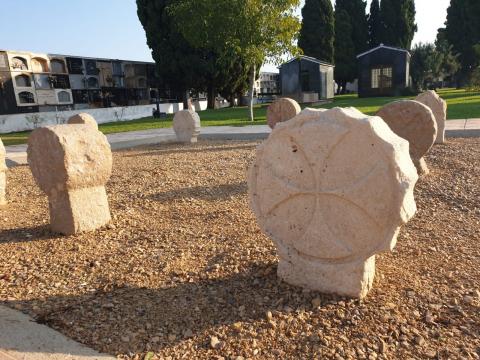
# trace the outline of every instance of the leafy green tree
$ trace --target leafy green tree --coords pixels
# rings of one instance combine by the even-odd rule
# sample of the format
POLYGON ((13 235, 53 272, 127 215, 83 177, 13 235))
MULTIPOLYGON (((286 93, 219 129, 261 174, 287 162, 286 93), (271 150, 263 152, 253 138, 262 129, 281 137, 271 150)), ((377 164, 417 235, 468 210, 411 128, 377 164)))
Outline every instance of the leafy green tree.
POLYGON ((450 45, 446 37, 446 32, 444 28, 438 30, 437 38, 435 44, 436 51, 440 54, 442 61, 440 70, 440 74, 444 79, 449 78, 454 78, 457 73, 461 67, 459 60, 459 55, 455 53, 452 45, 450 45))
POLYGON ((334 16, 332 4, 330 0, 306 0, 302 12, 302 24, 299 36, 298 45, 303 51, 304 54, 324 61, 332 63, 334 59, 334 16))
POLYGON ((254 85, 257 75, 257 67, 268 58, 277 63, 282 62, 282 56, 289 53, 296 54, 298 49, 294 42, 300 28, 300 23, 294 13, 295 8, 299 5, 299 0, 274 0, 270 1, 258 0, 175 0, 169 7, 169 12, 176 20, 177 29, 182 33, 192 46, 214 49, 221 56, 231 56, 232 52, 236 53, 242 60, 244 65, 249 71, 249 120, 254 121, 253 108, 254 85))
POLYGON ((342 9, 335 12, 336 33, 335 42, 335 46, 336 50, 335 55, 335 79, 338 85, 337 93, 345 93, 347 82, 353 81, 356 77, 357 73, 357 62, 355 48, 352 34, 353 30, 351 21, 350 20, 350 15, 344 10, 342 9))
POLYGON ((416 90, 423 90, 427 88, 429 84, 433 83, 441 74, 442 62, 442 54, 436 51, 435 45, 427 43, 428 44, 418 44, 412 49, 411 70, 411 74, 414 86, 416 90))
POLYGON ((372 48, 379 46, 382 42, 382 38, 384 30, 384 27, 382 19, 379 0, 372 0, 370 8, 370 13, 368 17, 369 37, 369 47, 372 48))
POLYGON ((475 45, 480 43, 480 2, 477 0, 451 0, 450 5, 447 11, 447 18, 445 30, 445 37, 452 46, 454 51, 459 54, 459 60, 461 64, 460 79, 461 83, 467 83, 470 75, 480 64, 480 60, 475 51, 475 45))
POLYGON ((415 33, 418 29, 415 20, 416 13, 414 0, 381 0, 381 8, 382 20, 384 27, 383 35, 381 36, 382 42, 386 45, 398 47, 410 50, 415 33))

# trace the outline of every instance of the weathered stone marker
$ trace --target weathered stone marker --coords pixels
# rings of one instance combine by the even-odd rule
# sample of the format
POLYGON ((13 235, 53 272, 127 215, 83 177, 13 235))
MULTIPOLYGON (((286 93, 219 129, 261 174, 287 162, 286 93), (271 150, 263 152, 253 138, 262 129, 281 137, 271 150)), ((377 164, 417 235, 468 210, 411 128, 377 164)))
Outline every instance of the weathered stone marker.
POLYGON ((400 100, 388 104, 379 110, 376 115, 381 117, 397 135, 407 140, 410 145, 410 154, 419 174, 428 174, 429 170, 423 157, 430 149, 433 145, 437 134, 437 127, 435 118, 431 109, 427 106, 419 102, 410 100, 400 100))
POLYGON ((6 200, 6 174, 7 170, 6 161, 6 152, 5 148, 1 139, 0 140, 0 206, 5 205, 6 205, 7 201, 6 200))
POLYGON ((78 114, 73 116, 68 119, 67 123, 70 124, 85 124, 93 126, 94 128, 98 130, 98 124, 94 118, 94 117, 87 113, 80 113, 78 114))
POLYGON ((28 139, 28 162, 34 177, 40 188, 48 195, 49 201, 51 227, 53 231, 68 235, 80 232, 93 230, 104 225, 111 220, 105 187, 104 187, 111 174, 112 166, 112 156, 110 146, 105 136, 90 125, 80 124, 70 124, 45 127, 34 130, 28 139))
POLYGON ((415 100, 429 107, 432 111, 435 117, 437 125, 437 134, 436 138, 435 143, 440 144, 445 143, 445 128, 447 113, 447 102, 440 97, 435 91, 429 90, 417 96, 415 100))
POLYGON ((287 121, 291 119, 300 113, 301 109, 300 105, 294 100, 289 98, 281 98, 276 100, 268 107, 267 112, 267 123, 269 127, 273 129, 277 123, 287 121))
POLYGON ((200 133, 200 129, 201 127, 199 114, 192 110, 181 110, 176 113, 173 120, 173 127, 177 138, 179 142, 196 143, 198 136, 200 133))
POLYGON ((316 118, 298 116, 287 122, 278 124, 267 139, 258 147, 255 161, 250 170, 249 179, 249 195, 251 205, 261 228, 276 244, 280 260, 278 266, 278 276, 288 283, 313 290, 353 297, 364 297, 372 287, 375 271, 375 254, 393 249, 401 225, 405 224, 414 214, 417 209, 412 192, 418 176, 408 152, 408 142, 398 136, 378 117, 370 117, 352 108, 344 109, 336 108, 322 112, 317 112, 316 118))

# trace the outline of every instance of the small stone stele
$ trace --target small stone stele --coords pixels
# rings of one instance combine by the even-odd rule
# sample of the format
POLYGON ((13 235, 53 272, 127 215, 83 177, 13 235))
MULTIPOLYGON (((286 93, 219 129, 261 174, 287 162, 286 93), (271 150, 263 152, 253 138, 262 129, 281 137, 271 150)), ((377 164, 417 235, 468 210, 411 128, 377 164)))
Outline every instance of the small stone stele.
POLYGON ((408 142, 395 134, 381 118, 368 116, 353 108, 345 109, 336 108, 326 111, 317 111, 313 119, 313 112, 306 116, 301 114, 287 122, 278 124, 267 139, 257 149, 256 159, 251 167, 248 181, 250 202, 262 231, 274 241, 279 254, 278 276, 288 283, 312 290, 360 298, 366 296, 372 286, 375 273, 375 254, 393 249, 400 227, 412 217, 417 209, 412 192, 418 176, 408 152, 408 142))
POLYGON ((281 98, 276 100, 268 107, 267 112, 267 123, 269 127, 273 129, 277 123, 287 121, 291 119, 297 115, 301 112, 301 108, 299 104, 294 100, 290 98, 281 98))
POLYGON ((435 142, 437 144, 441 144, 445 143, 445 129, 447 114, 447 102, 440 97, 435 91, 431 90, 419 94, 415 100, 429 107, 432 111, 435 117, 437 125, 437 134, 435 142))
POLYGON ((410 149, 409 152, 419 174, 423 175, 428 174, 429 170, 423 157, 430 149, 434 144, 437 134, 437 127, 435 117, 431 109, 427 106, 417 101, 409 100, 401 100, 387 104, 378 111, 376 115, 382 118, 395 133, 409 142, 410 149))
POLYGON ((173 127, 178 141, 186 143, 196 143, 199 135, 201 126, 200 123, 200 119, 199 114, 192 110, 181 110, 176 113, 173 120, 173 127))
POLYGON ((5 148, 1 139, 0 140, 0 206, 5 205, 7 204, 6 197, 6 174, 7 170, 6 161, 6 152, 5 148))
POLYGON ((78 114, 73 116, 68 119, 67 123, 70 124, 84 124, 93 126, 94 128, 98 130, 98 124, 95 119, 94 117, 87 113, 80 113, 78 114))
POLYGON ((108 223, 111 219, 105 187, 106 183, 110 177, 112 168, 112 156, 110 146, 105 136, 90 125, 82 124, 70 124, 44 127, 34 130, 28 139, 28 162, 33 175, 40 188, 47 194, 49 201, 51 229, 55 232, 71 235, 80 232, 94 230, 108 223))

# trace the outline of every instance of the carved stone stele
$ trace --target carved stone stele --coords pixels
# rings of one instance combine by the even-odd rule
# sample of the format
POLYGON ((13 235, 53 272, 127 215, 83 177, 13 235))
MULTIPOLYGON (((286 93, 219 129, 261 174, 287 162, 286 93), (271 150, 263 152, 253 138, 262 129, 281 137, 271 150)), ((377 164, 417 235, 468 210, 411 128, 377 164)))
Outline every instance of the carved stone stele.
POLYGON ((35 180, 41 189, 47 194, 49 201, 51 227, 53 231, 68 235, 80 232, 93 230, 104 225, 109 222, 111 218, 105 189, 105 185, 110 177, 112 168, 112 156, 110 146, 105 136, 89 124, 70 124, 44 127, 34 130, 28 139, 28 162, 35 180))
POLYGON ((294 100, 289 98, 281 98, 276 100, 268 107, 267 112, 267 123, 269 127, 273 129, 277 123, 287 121, 291 119, 300 113, 301 109, 300 105, 294 100))
POLYGON ((437 127, 435 117, 431 109, 427 106, 417 101, 409 100, 401 100, 387 104, 378 111, 376 115, 381 117, 396 134, 409 142, 410 148, 410 154, 419 174, 428 174, 429 170, 423 157, 430 149, 433 145, 437 135, 437 127))
POLYGON ((435 142, 437 144, 441 144, 445 143, 445 129, 447 114, 447 102, 440 97, 435 91, 429 90, 418 95, 415 100, 422 103, 427 106, 431 109, 435 117, 437 125, 437 136, 435 142))
POLYGON ((173 120, 173 127, 178 141, 183 142, 192 143, 196 143, 201 127, 199 114, 192 110, 181 110, 176 113, 173 120))
POLYGON ((78 114, 73 116, 68 119, 67 123, 70 124, 85 124, 93 126, 94 128, 98 130, 98 124, 94 118, 94 117, 87 113, 80 113, 78 114))
POLYGON ((3 144, 2 140, 0 138, 0 206, 5 205, 6 205, 7 201, 6 200, 6 174, 7 170, 6 161, 6 151, 3 144))
POLYGON ((262 231, 273 240, 277 248, 279 257, 278 276, 288 283, 313 290, 353 297, 364 298, 372 286, 375 273, 375 254, 393 249, 400 227, 412 217, 417 209, 412 192, 418 176, 408 152, 408 142, 393 133, 381 118, 368 116, 352 108, 345 109, 335 108, 327 111, 316 111, 315 118, 301 114, 287 122, 277 124, 267 140, 258 147, 256 157, 249 174, 249 196, 251 205, 262 231))

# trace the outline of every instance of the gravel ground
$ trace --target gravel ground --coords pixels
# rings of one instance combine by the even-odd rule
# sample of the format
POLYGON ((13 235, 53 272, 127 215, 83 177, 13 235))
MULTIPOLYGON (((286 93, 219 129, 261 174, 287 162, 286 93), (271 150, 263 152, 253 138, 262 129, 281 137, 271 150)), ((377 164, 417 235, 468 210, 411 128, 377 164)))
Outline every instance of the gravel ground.
POLYGON ((432 173, 416 186, 417 216, 401 231, 396 251, 377 257, 377 273, 374 288, 366 299, 360 301, 303 291, 280 282, 275 275, 277 262, 274 245, 259 230, 247 202, 246 170, 254 155, 255 142, 202 142, 191 146, 169 145, 118 152, 114 153, 114 172, 107 188, 113 219, 112 224, 96 232, 63 238, 49 232, 47 199, 35 185, 28 167, 13 168, 8 175, 8 207, 0 210, 0 302, 23 311, 75 340, 123 359, 306 359, 317 358, 340 359, 480 359, 480 139, 458 139, 435 147, 427 158, 432 173))

